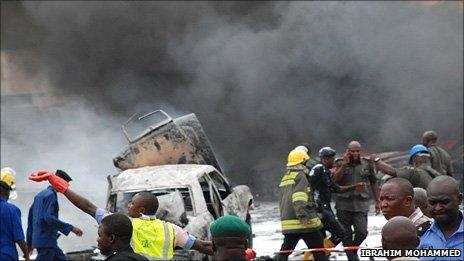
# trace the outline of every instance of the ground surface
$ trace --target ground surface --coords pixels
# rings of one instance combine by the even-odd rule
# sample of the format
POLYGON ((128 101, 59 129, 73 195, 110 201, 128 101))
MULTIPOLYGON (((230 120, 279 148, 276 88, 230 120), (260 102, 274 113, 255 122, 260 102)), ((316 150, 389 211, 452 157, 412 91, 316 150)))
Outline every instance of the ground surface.
MULTIPOLYGON (((280 223, 279 210, 277 202, 257 202, 255 205, 255 209, 251 212, 254 238, 253 243, 253 248, 257 253, 258 256, 273 256, 275 252, 279 250, 283 240, 283 235, 281 234, 280 223)), ((368 229, 369 233, 368 237, 365 241, 367 246, 374 247, 380 245, 380 232, 382 227, 386 222, 386 221, 382 214, 376 216, 372 208, 368 218, 368 229)), ((332 260, 345 260, 346 256, 342 253, 333 253, 330 258, 332 260)), ((297 250, 306 248, 307 247, 301 239, 296 248, 297 250)), ((295 254, 293 259, 300 259, 299 254, 295 254)), ((361 260, 368 260, 368 258, 361 258, 361 260)), ((341 244, 336 247, 342 247, 341 244)))

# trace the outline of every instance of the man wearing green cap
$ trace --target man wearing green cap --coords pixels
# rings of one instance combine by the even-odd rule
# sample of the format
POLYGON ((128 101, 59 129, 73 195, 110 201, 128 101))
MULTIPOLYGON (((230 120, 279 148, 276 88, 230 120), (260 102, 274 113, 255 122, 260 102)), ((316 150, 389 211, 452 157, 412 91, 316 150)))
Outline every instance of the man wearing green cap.
POLYGON ((232 215, 228 215, 219 218, 212 223, 211 222, 210 230, 212 237, 214 256, 214 260, 246 260, 245 254, 247 247, 247 236, 251 233, 251 229, 249 225, 238 217, 232 215))

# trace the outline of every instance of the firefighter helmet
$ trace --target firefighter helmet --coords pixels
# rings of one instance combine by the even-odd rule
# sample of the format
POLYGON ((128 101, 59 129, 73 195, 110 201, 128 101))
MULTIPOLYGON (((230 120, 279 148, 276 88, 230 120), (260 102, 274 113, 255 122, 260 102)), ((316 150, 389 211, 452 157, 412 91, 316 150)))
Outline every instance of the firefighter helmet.
POLYGON ((308 148, 305 146, 302 145, 295 147, 294 151, 295 150, 302 150, 306 152, 308 152, 308 148))
POLYGON ((298 149, 298 150, 295 149, 291 151, 288 156, 288 161, 287 166, 294 166, 300 164, 309 159, 309 155, 303 150, 298 149))

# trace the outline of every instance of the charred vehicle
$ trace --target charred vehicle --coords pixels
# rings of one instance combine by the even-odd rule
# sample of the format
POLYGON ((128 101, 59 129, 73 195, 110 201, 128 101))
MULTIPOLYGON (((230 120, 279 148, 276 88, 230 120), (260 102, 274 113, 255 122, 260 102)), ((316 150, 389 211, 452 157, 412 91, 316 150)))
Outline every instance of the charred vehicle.
MULTIPOLYGON (((198 120, 194 114, 190 114, 177 118, 172 118, 161 109, 139 117, 133 116, 121 127, 129 143, 113 160, 115 166, 123 171, 119 173, 108 177, 109 188, 106 208, 111 211, 125 212, 129 201, 135 193, 142 191, 148 191, 153 193, 159 198, 160 205, 156 214, 158 218, 172 222, 184 228, 190 233, 202 239, 210 239, 209 224, 222 215, 233 214, 251 224, 249 210, 252 206, 253 198, 248 186, 240 185, 232 188, 222 171, 203 130, 198 120), (132 137, 135 129, 143 129, 142 132, 132 137), (149 122, 148 127, 144 127, 145 122, 149 122)), ((177 251, 177 257, 186 257, 197 260, 202 258, 197 251, 177 251)))

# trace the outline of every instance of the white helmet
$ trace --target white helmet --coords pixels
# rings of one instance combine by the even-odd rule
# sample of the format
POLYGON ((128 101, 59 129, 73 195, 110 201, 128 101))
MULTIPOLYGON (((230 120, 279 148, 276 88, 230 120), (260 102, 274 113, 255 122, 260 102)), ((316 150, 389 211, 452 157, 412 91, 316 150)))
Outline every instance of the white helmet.
POLYGON ((308 152, 308 148, 305 146, 302 145, 295 147, 294 150, 301 150, 307 153, 308 152))

